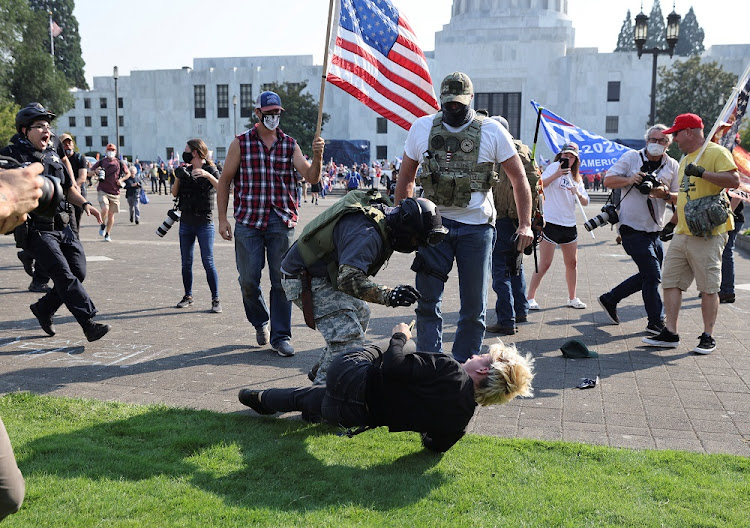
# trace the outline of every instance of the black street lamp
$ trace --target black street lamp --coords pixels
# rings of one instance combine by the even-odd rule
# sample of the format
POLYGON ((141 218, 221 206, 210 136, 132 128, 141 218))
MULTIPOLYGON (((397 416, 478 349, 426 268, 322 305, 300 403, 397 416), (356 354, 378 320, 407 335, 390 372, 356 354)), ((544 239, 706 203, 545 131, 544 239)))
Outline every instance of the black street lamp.
POLYGON ((233 105, 233 126, 234 136, 238 135, 237 134, 237 112, 236 114, 238 99, 236 94, 235 94, 232 99, 233 105))
POLYGON ((649 17, 641 11, 635 18, 634 38, 637 49, 639 60, 643 53, 652 54, 653 58, 651 88, 650 126, 655 124, 656 77, 657 71, 657 58, 659 54, 669 53, 670 58, 673 57, 674 50, 679 38, 679 29, 681 16, 674 11, 674 2, 673 5, 673 11, 667 16, 666 40, 668 45, 667 49, 658 48, 644 49, 643 48, 648 36, 648 23, 649 17))
POLYGON ((114 93, 115 117, 116 139, 115 143, 117 147, 117 155, 119 158, 121 154, 120 149, 119 119, 119 108, 118 85, 118 80, 119 76, 118 71, 118 67, 114 66, 113 70, 114 88, 114 93))

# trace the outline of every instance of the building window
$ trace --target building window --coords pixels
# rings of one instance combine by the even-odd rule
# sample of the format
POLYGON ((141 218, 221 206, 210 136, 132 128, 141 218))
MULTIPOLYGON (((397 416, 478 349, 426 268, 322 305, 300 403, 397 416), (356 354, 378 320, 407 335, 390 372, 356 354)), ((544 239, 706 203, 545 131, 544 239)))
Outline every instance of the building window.
POLYGON ((388 158, 387 151, 387 146, 385 145, 379 145, 377 146, 376 147, 376 159, 383 160, 384 160, 388 158))
POLYGON ((252 84, 240 84, 240 117, 251 117, 253 113, 252 86, 252 84))
POLYGON ((101 136, 101 145, 102 147, 106 147, 109 142, 108 137, 108 136, 104 135, 106 136, 101 136))
POLYGON ((610 102, 616 101, 620 101, 620 85, 621 85, 620 81, 608 81, 607 97, 607 101, 610 102))
POLYGON ((228 85, 224 84, 218 84, 217 87, 217 118, 229 118, 229 104, 228 89, 228 85))
POLYGON ((91 107, 91 99, 89 98, 85 98, 83 99, 84 103, 84 108, 86 109, 90 109, 91 107))
POLYGON ((85 146, 88 147, 92 147, 93 143, 93 139, 92 136, 85 136, 85 146))
POLYGON ((123 99, 124 98, 120 97, 118 99, 118 108, 122 109, 123 107, 123 99))
POLYGON ((273 91, 274 85, 273 83, 266 83, 261 86, 261 92, 268 91, 273 91))
POLYGON ((106 116, 101 116, 100 119, 101 123, 100 123, 102 127, 107 127, 108 125, 108 117, 106 116))
POLYGON ((118 116, 118 121, 120 127, 124 126, 124 116, 118 116))
POLYGON ((194 85, 194 118, 206 118, 206 92, 205 85, 194 85))
POLYGON ((515 138, 520 137, 521 107, 521 92, 509 92, 507 93, 479 93, 475 94, 475 109, 487 109, 489 116, 501 115, 508 121, 511 135, 515 138))
POLYGON ((91 127, 92 125, 92 121, 91 116, 84 116, 84 126, 87 127, 91 127))
POLYGON ((69 126, 71 127, 75 127, 76 125, 76 120, 75 116, 69 116, 69 126))
POLYGON ((104 98, 100 98, 100 108, 104 109, 107 108, 107 98, 103 97, 104 98))
POLYGON ((216 148, 215 157, 215 161, 220 162, 224 162, 226 158, 226 147, 218 147, 216 148))
POLYGON ((125 137, 123 136, 119 136, 119 146, 121 147, 125 146, 125 137))
POLYGON ((172 147, 167 147, 166 150, 166 159, 168 160, 172 160, 174 155, 174 148, 172 147))
POLYGON ((605 133, 611 134, 618 133, 619 127, 619 116, 607 116, 606 118, 605 133))
POLYGON ((379 134, 383 134, 387 133, 387 119, 382 117, 378 117, 376 126, 378 135, 379 134))

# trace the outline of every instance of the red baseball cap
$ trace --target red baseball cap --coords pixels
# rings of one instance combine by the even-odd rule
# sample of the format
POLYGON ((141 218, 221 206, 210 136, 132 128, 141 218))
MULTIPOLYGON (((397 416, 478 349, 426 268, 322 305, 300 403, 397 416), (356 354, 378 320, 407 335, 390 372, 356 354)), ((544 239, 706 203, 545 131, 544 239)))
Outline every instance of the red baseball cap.
POLYGON ((698 115, 689 113, 679 115, 675 118, 674 123, 671 128, 669 128, 663 131, 664 134, 673 134, 685 129, 703 129, 704 127, 702 119, 698 115))

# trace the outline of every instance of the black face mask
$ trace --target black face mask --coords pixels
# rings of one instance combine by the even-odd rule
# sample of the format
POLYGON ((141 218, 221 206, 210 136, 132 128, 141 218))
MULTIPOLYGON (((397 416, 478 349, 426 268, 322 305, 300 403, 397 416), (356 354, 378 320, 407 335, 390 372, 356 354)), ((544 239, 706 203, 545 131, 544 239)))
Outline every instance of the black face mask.
POLYGON ((442 119, 444 123, 452 127, 459 127, 468 121, 469 111, 468 105, 459 105, 458 110, 454 111, 451 111, 444 107, 442 110, 442 119))
POLYGON ((182 154, 182 158, 185 164, 192 164, 193 154, 192 152, 183 152, 182 154))

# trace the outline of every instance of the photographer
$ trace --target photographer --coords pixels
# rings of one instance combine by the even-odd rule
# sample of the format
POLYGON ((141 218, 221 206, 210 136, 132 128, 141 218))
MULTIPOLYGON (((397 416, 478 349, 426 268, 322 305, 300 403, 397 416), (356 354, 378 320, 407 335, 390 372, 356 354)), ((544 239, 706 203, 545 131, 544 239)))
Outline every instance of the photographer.
POLYGON ((178 197, 181 212, 179 233, 182 265, 182 276, 185 293, 184 297, 175 307, 184 308, 193 304, 193 294, 192 290, 193 278, 192 270, 194 245, 197 237, 200 248, 202 261, 212 296, 211 312, 219 314, 222 310, 219 300, 218 285, 218 275, 214 264, 213 251, 214 240, 213 205, 220 174, 214 164, 208 159, 208 148, 202 139, 192 139, 188 141, 182 156, 185 166, 178 167, 175 172, 176 180, 171 190, 173 196, 178 197))
POLYGON ((20 163, 41 162, 44 167, 43 175, 51 190, 46 202, 30 213, 25 247, 43 269, 53 280, 54 288, 29 307, 46 333, 51 336, 55 334, 52 318, 63 302, 77 320, 89 341, 94 341, 104 336, 110 329, 109 325, 93 322, 97 310, 82 285, 86 272, 86 262, 83 247, 70 226, 71 204, 82 206, 87 215, 92 215, 101 223, 101 215, 79 192, 56 152, 48 147, 51 134, 50 123, 56 117, 39 103, 31 103, 16 114, 16 127, 18 134, 11 145, 2 150, 0 154, 12 157, 20 163))
POLYGON ((528 397, 532 395, 533 361, 530 355, 523 357, 513 347, 498 343, 491 346, 487 354, 471 356, 463 365, 446 355, 423 352, 408 352, 404 350, 411 335, 408 325, 401 323, 394 327, 388 348, 384 353, 376 345, 358 347, 336 357, 328 370, 326 385, 293 389, 241 390, 238 396, 241 403, 264 415, 301 410, 303 419, 310 422, 325 422, 355 429, 347 434, 352 435, 372 427, 387 426, 391 432, 411 431, 420 432, 423 446, 433 451, 445 452, 462 438, 478 404, 483 406, 506 403, 517 396, 528 397))
POLYGON ((641 290, 648 319, 646 331, 652 334, 659 334, 664 328, 663 305, 659 290, 664 252, 659 234, 665 223, 666 204, 675 200, 679 186, 678 172, 678 162, 665 153, 671 142, 671 136, 663 132, 668 128, 662 124, 655 124, 646 131, 646 147, 638 151, 627 151, 608 171, 604 180, 606 187, 613 189, 623 189, 619 207, 620 232, 623 248, 638 266, 638 272, 598 298, 599 303, 613 324, 618 324, 617 303, 641 290))

